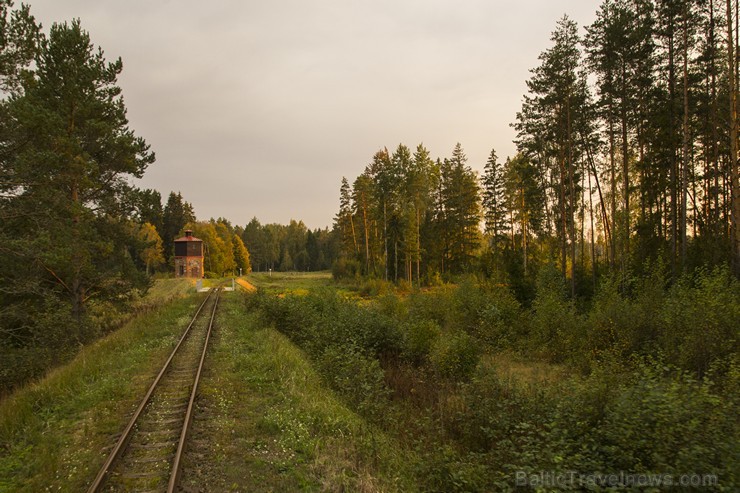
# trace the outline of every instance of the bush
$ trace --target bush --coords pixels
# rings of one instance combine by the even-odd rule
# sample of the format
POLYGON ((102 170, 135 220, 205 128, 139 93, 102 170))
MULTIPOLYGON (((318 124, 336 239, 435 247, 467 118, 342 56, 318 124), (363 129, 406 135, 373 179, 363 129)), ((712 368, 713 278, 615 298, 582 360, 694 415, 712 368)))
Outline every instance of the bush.
POLYGON ((362 283, 359 290, 359 294, 362 296, 373 297, 385 295, 393 292, 394 288, 392 283, 379 279, 368 279, 362 283))
POLYGON ((430 287, 434 287, 443 286, 444 282, 439 272, 435 270, 424 276, 424 284, 430 287))
POLYGON ((481 318, 481 314, 487 304, 486 295, 472 276, 464 276, 458 286, 452 293, 451 302, 454 313, 452 320, 454 327, 468 332, 472 334, 477 332, 480 325, 481 318))
POLYGON ((740 470, 736 452, 737 425, 730 417, 737 411, 729 407, 730 399, 723 400, 711 391, 711 383, 705 382, 701 383, 686 375, 665 377, 654 368, 644 367, 639 370, 637 382, 625 387, 607 409, 596 434, 603 447, 606 465, 614 470, 665 472, 677 474, 689 472, 702 472, 727 473, 740 470))
POLYGON ((592 359, 601 359, 607 353, 618 358, 628 358, 632 353, 645 348, 643 337, 644 331, 642 325, 642 319, 638 312, 638 306, 619 292, 619 283, 617 279, 607 279, 602 284, 594 300, 593 307, 589 314, 587 333, 582 346, 585 354, 592 359))
POLYGON ((450 287, 446 287, 429 292, 414 293, 408 297, 406 302, 409 319, 423 321, 430 320, 435 322, 441 327, 448 327, 454 324, 455 315, 451 301, 452 292, 454 288, 450 287))
POLYGON ((710 271, 699 270, 694 276, 685 276, 669 290, 662 309, 660 342, 668 360, 677 363, 679 367, 703 375, 714 361, 728 357, 738 352, 738 327, 740 327, 740 282, 732 276, 727 268, 710 271))
POLYGON ((452 333, 444 335, 436 340, 431 353, 431 360, 434 370, 444 377, 458 380, 462 380, 470 377, 474 371, 480 359, 480 347, 479 342, 463 331, 456 331, 452 333))
POLYGON ((413 365, 418 367, 428 362, 430 354, 441 335, 441 330, 439 326, 436 322, 428 320, 412 321, 405 324, 402 329, 403 337, 403 347, 402 354, 404 359, 413 365))
POLYGON ((384 383, 384 373, 377 359, 368 356, 357 348, 350 345, 334 345, 326 346, 318 360, 319 371, 332 388, 345 398, 352 407, 364 415, 373 418, 380 417, 386 406, 390 391, 384 383))
MULTIPOLYGON (((514 483, 516 470, 534 473, 540 471, 613 474, 621 472, 676 475, 689 473, 716 474, 723 491, 730 491, 737 482, 738 461, 737 448, 738 426, 735 416, 738 403, 738 393, 728 396, 710 380, 700 381, 688 375, 656 363, 644 362, 628 373, 616 367, 600 366, 586 379, 572 379, 549 388, 525 388, 501 379, 494 372, 480 371, 463 390, 465 405, 452 426, 463 445, 488 465, 490 473, 488 490, 509 489, 514 483)), ((737 385, 737 365, 729 371, 732 387, 737 385)), ((577 484, 572 489, 580 491, 577 484)))
POLYGON ((356 279, 360 277, 362 268, 360 264, 357 260, 341 257, 335 261, 332 266, 332 275, 335 280, 350 279, 356 279))
POLYGON ((486 289, 485 301, 481 307, 479 315, 479 324, 474 332, 476 336, 484 342, 498 349, 506 349, 514 347, 518 340, 526 336, 528 326, 526 318, 522 312, 521 306, 509 289, 503 286, 491 286, 486 289))
POLYGON ((531 341, 534 350, 538 352, 553 362, 561 362, 568 361, 579 362, 582 357, 581 349, 586 336, 584 320, 578 314, 574 303, 566 299, 565 292, 565 281, 559 272, 551 267, 542 270, 538 282, 538 290, 532 309, 531 341))

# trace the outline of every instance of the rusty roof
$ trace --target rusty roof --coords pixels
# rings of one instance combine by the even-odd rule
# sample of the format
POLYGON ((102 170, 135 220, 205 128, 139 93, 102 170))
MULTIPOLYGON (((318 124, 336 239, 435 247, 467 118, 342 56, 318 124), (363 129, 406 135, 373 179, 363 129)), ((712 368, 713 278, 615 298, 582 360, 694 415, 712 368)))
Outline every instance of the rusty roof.
POLYGON ((186 236, 173 240, 176 242, 200 242, 204 241, 193 236, 186 236))

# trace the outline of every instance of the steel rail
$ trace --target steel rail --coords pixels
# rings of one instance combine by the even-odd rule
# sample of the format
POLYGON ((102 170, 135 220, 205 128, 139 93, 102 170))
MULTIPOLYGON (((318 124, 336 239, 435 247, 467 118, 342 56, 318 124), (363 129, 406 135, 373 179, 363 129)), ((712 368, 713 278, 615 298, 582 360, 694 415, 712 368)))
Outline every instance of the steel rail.
POLYGON ((201 311, 212 295, 212 290, 200 305, 185 331, 148 390, 123 432, 121 436, 109 455, 106 461, 98 473, 95 479, 87 491, 89 493, 95 493, 99 492, 106 479, 113 464, 118 460, 128 444, 131 438, 136 422, 149 402, 156 388, 182 344, 189 334, 201 311))
POLYGON ((216 311, 221 293, 221 289, 217 289, 216 295, 212 312, 204 343, 203 348, 188 404, 182 430, 179 441, 177 450, 174 457, 167 493, 174 493, 180 478, 181 469, 180 468, 182 455, 183 455, 187 438, 192 420, 195 401, 197 394, 200 379, 214 322, 216 311))

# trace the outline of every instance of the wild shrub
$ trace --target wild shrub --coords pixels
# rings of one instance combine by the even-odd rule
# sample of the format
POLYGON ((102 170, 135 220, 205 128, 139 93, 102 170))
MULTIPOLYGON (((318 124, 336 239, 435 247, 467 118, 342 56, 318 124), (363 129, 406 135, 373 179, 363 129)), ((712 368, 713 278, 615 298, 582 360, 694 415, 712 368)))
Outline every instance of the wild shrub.
POLYGON ((334 280, 353 279, 357 279, 361 274, 362 269, 361 265, 357 260, 340 257, 332 265, 332 275, 334 280))
POLYGON ((711 382, 701 382, 684 373, 664 374, 665 369, 649 365, 641 365, 633 382, 621 388, 611 401, 595 434, 595 438, 601 445, 604 458, 604 467, 613 470, 623 470, 680 474, 689 472, 718 473, 726 479, 740 469, 740 462, 736 453, 737 449, 738 427, 731 398, 724 398, 713 391, 711 382))
POLYGON ((313 338, 310 328, 314 326, 319 316, 315 309, 315 304, 306 299, 293 295, 287 295, 283 298, 268 296, 259 299, 263 321, 268 324, 272 324, 293 340, 300 345, 308 342, 313 338))
POLYGON ((402 349, 402 336, 398 324, 379 310, 374 310, 361 306, 349 301, 342 301, 335 306, 334 310, 325 314, 315 332, 315 344, 322 346, 329 344, 351 345, 374 357, 378 357, 400 353, 402 349))
POLYGON ((683 277, 669 290, 661 311, 661 323, 660 344, 669 361, 674 362, 680 367, 694 372, 701 376, 707 371, 713 361, 738 353, 738 327, 740 327, 740 282, 732 276, 727 268, 719 268, 712 271, 700 270, 693 275, 683 277))
POLYGON ((403 321, 408 315, 407 306, 399 296, 392 292, 390 292, 378 297, 376 301, 371 305, 371 309, 383 316, 396 321, 403 321))
POLYGON ((527 320, 518 301, 506 286, 486 286, 484 303, 480 308, 478 325, 475 329, 474 335, 487 344, 498 349, 505 349, 512 348, 527 334, 528 326, 527 320))
POLYGON ((554 405, 548 394, 537 389, 529 389, 521 387, 511 380, 503 379, 490 369, 480 369, 463 389, 462 396, 466 405, 455 425, 462 442, 472 451, 491 453, 498 466, 514 461, 514 453, 520 445, 522 434, 528 434, 529 427, 542 426, 548 421, 547 415, 554 405))
POLYGON ((470 377, 474 371, 479 361, 481 351, 479 342, 474 338, 462 330, 457 330, 450 333, 446 333, 437 339, 433 345, 430 357, 432 367, 437 373, 443 377, 455 380, 463 380, 470 377))
POLYGON ((397 290, 401 293, 407 294, 413 292, 417 289, 414 284, 405 279, 401 279, 398 281, 397 290))
POLYGON ((627 358, 633 353, 645 348, 642 327, 642 321, 634 302, 620 293, 620 285, 618 279, 606 279, 602 284, 593 302, 593 306, 588 315, 588 321, 586 333, 582 346, 587 357, 593 360, 600 360, 608 355, 620 358, 627 358))
MULTIPOLYGON (((503 379, 490 371, 479 371, 462 390, 465 406, 450 429, 465 449, 477 454, 492 472, 486 480, 489 489, 505 489, 514 484, 516 470, 534 473, 538 471, 616 474, 620 472, 666 474, 709 473, 718 475, 721 487, 728 491, 737 484, 740 465, 737 452, 738 424, 735 416, 739 398, 736 392, 729 397, 709 379, 698 380, 686 373, 652 362, 640 362, 633 370, 599 364, 588 378, 569 380, 548 388, 524 387, 503 379)), ((738 372, 736 364, 730 372, 736 389, 738 372)))
POLYGON ((441 327, 450 327, 455 316, 452 300, 453 287, 449 286, 431 291, 411 294, 406 300, 408 318, 412 320, 428 320, 433 321, 441 327))
POLYGON ((406 323, 402 326, 403 342, 402 357, 408 362, 417 367, 421 366, 428 362, 431 352, 441 335, 441 329, 436 322, 429 320, 414 320, 406 323))
POLYGON ((532 319, 530 339, 530 347, 535 351, 553 362, 561 362, 577 360, 582 356, 580 352, 585 336, 585 325, 582 317, 578 314, 574 302, 566 298, 565 281, 562 276, 553 266, 541 270, 539 279, 537 294, 532 307, 532 319))
POLYGON ((424 285, 430 287, 434 287, 443 286, 444 282, 440 274, 437 270, 433 270, 424 276, 424 285))
POLYGON ((432 493, 465 492, 486 491, 482 479, 490 470, 489 465, 481 462, 479 456, 467 456, 448 444, 430 449, 422 449, 418 451, 420 456, 415 466, 415 474, 419 479, 421 484, 420 490, 432 493))
POLYGON ((345 344, 339 345, 333 344, 325 347, 317 359, 319 371, 331 387, 347 400, 352 407, 364 415, 373 418, 378 418, 386 407, 390 391, 385 384, 383 371, 377 359, 369 356, 357 347, 345 344))
POLYGON ((359 289, 359 295, 367 297, 374 297, 386 295, 394 291, 394 287, 392 283, 379 279, 366 279, 361 285, 359 289))
POLYGON ((454 316, 452 320, 452 327, 461 330, 473 333, 477 332, 480 325, 481 314, 487 304, 486 295, 472 276, 464 276, 457 287, 452 293, 451 300, 454 316))

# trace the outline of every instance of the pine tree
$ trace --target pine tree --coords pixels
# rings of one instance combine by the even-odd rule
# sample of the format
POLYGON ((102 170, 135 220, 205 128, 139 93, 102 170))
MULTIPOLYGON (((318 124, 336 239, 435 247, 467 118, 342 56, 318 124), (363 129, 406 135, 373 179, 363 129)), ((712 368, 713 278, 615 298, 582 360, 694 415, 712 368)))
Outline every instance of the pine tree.
POLYGON ((411 191, 413 176, 413 159, 409 148, 403 144, 399 144, 396 150, 391 157, 392 173, 396 180, 393 196, 392 210, 390 218, 389 239, 390 243, 393 247, 392 252, 393 277, 396 282, 402 271, 406 280, 411 281, 411 265, 418 255, 415 223, 416 219, 416 212, 413 192, 411 191), (403 257, 403 268, 399 267, 403 257))
POLYGON ((196 218, 194 212, 192 205, 185 200, 180 192, 177 193, 171 192, 163 211, 163 222, 162 235, 165 259, 169 263, 174 251, 174 241, 183 230, 186 224, 194 222, 196 218))
MULTIPOLYGON (((407 179, 407 189, 413 208, 413 214, 409 221, 408 232, 406 239, 409 263, 416 261, 416 275, 417 281, 421 276, 421 268, 423 252, 422 241, 422 226, 426 221, 433 203, 432 196, 435 184, 434 164, 427 149, 420 143, 414 153, 407 179)), ((409 266, 409 281, 413 280, 411 264, 409 266)))
POLYGON ((257 218, 253 217, 245 227, 242 236, 243 242, 250 255, 251 270, 263 271, 267 269, 265 247, 265 241, 262 226, 257 218))
MULTIPOLYGON (((533 75, 526 85, 533 96, 525 98, 523 109, 517 116, 518 121, 515 125, 519 135, 519 141, 525 143, 536 143, 535 149, 543 155, 538 157, 555 165, 551 167, 552 186, 555 192, 557 208, 556 232, 560 243, 561 272, 570 278, 571 293, 575 294, 575 271, 577 238, 575 216, 581 196, 580 177, 580 167, 582 148, 582 134, 588 126, 589 108, 589 92, 581 63, 577 25, 566 16, 561 19, 551 37, 553 46, 540 55, 541 64, 532 71, 533 75), (570 257, 570 271, 566 268, 570 257), (541 145, 541 138, 548 145, 541 145)), ((523 145, 520 151, 527 151, 523 145)))
POLYGON ((503 171, 504 176, 505 196, 507 200, 512 222, 518 224, 518 232, 521 239, 521 244, 524 272, 525 276, 528 270, 529 246, 532 238, 542 232, 543 213, 545 197, 537 179, 538 170, 525 155, 520 153, 506 162, 503 171))
POLYGON ((448 267, 450 271, 457 272, 468 271, 480 245, 480 224, 481 216, 478 180, 475 174, 467 164, 467 158, 460 143, 456 143, 451 159, 445 161, 442 171, 442 181, 441 185, 442 205, 444 209, 444 228, 446 232, 448 267))
POLYGON ((482 179, 482 204, 484 213, 485 227, 486 234, 490 236, 490 246, 496 256, 498 253, 507 228, 507 207, 505 193, 505 186, 503 166, 499 163, 494 149, 492 149, 488 159, 484 168, 484 173, 482 179))
MULTIPOLYGON (((600 112, 605 124, 609 149, 609 166, 608 173, 610 184, 611 231, 617 231, 618 197, 621 193, 622 212, 621 240, 623 260, 628 257, 632 214, 630 202, 631 190, 630 180, 635 156, 644 154, 632 135, 645 135, 639 128, 642 124, 640 114, 644 98, 650 94, 649 88, 653 66, 652 20, 649 6, 641 0, 608 0, 602 4, 597 14, 597 20, 587 28, 588 34, 585 40, 589 65, 597 77, 600 112), (618 154, 621 159, 621 171, 616 163, 618 154), (618 185, 621 173, 621 191, 618 185)), ((616 260, 617 244, 614 238, 610 246, 612 260, 616 260)))
POLYGON ((729 126, 730 154, 729 158, 731 173, 731 206, 732 210, 731 219, 731 262, 735 275, 740 278, 740 165, 738 161, 738 110, 737 81, 736 77, 737 71, 737 38, 733 43, 733 18, 737 22, 737 15, 733 17, 731 0, 727 0, 726 9, 728 23, 727 32, 728 68, 728 88, 730 96, 729 101, 730 110, 729 126))
POLYGON ((335 222, 342 236, 343 254, 352 256, 358 253, 357 237, 354 222, 352 200, 352 190, 346 177, 342 177, 340 189, 340 205, 339 212, 335 219, 335 222))
POLYGON ((29 5, 22 4, 19 9, 13 9, 14 4, 13 0, 0 0, 0 95, 17 94, 22 91, 21 77, 24 72, 28 71, 39 52, 39 43, 41 39, 40 28, 31 14, 29 5))
POLYGON ((371 203, 373 195, 373 187, 372 180, 367 173, 362 173, 355 181, 353 185, 353 195, 352 199, 354 206, 354 214, 358 219, 358 224, 361 224, 361 240, 364 262, 364 273, 368 276, 371 272, 371 266, 375 267, 375 241, 371 236, 371 228, 373 221, 371 214, 371 203))
POLYGON ((14 235, 14 245, 9 247, 29 265, 37 266, 54 291, 66 293, 74 319, 81 323, 87 302, 93 296, 102 301, 120 299, 120 295, 141 282, 136 276, 129 250, 135 239, 128 224, 132 190, 127 180, 140 177, 154 158, 146 143, 129 128, 120 88, 115 84, 123 66, 120 60, 107 63, 101 50, 96 50, 78 20, 68 24, 53 24, 48 39, 43 40, 35 60, 36 72, 31 76, 22 78, 22 91, 8 103, 8 111, 15 125, 10 146, 12 156, 3 159, 4 172, 12 173, 14 188, 6 205, 14 210, 18 220, 5 223, 3 228, 14 235))
POLYGON ((373 185, 372 191, 374 208, 373 213, 376 224, 380 224, 380 240, 383 252, 382 259, 384 279, 389 279, 390 258, 389 253, 389 224, 394 212, 398 180, 388 149, 384 149, 377 152, 366 171, 373 185))
POLYGON ((142 190, 136 190, 134 194, 134 206, 137 218, 140 223, 149 223, 153 225, 161 237, 163 230, 163 214, 164 212, 161 200, 161 195, 157 190, 151 189, 146 189, 142 190))

